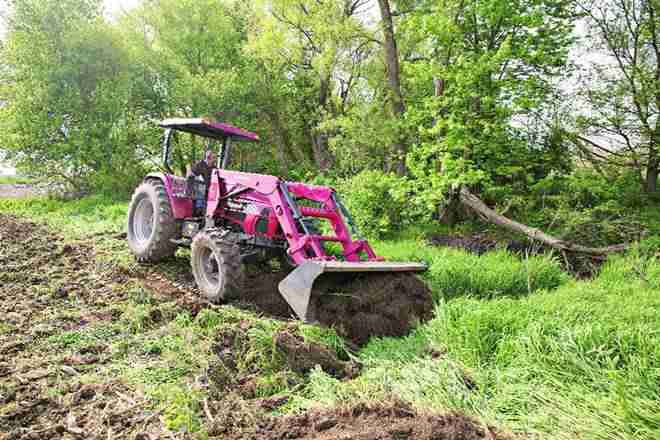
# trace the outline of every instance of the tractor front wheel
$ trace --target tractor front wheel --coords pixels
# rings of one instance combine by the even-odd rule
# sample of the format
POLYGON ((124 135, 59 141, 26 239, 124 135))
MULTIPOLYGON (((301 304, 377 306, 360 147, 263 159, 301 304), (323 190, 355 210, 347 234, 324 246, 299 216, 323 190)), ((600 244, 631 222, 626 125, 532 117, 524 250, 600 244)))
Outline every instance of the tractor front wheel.
POLYGON ((127 236, 130 249, 140 262, 155 262, 174 255, 177 245, 171 241, 179 237, 180 228, 174 217, 167 192, 162 182, 154 179, 143 182, 134 192, 129 208, 128 215, 127 236))
POLYGON ((244 278, 244 269, 240 257, 240 248, 230 233, 215 230, 196 233, 191 248, 191 261, 193 274, 200 291, 206 296, 209 301, 214 302, 238 298, 241 292, 244 278))

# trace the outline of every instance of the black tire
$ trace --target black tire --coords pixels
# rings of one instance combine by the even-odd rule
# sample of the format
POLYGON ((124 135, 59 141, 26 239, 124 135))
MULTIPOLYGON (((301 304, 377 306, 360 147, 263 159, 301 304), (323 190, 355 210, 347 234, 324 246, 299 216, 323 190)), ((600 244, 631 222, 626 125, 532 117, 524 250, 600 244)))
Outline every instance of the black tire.
POLYGON ((141 184, 134 192, 128 211, 128 220, 127 235, 129 247, 139 262, 157 262, 175 255, 177 245, 171 241, 180 237, 180 227, 174 216, 164 184, 160 180, 151 179, 141 184))
POLYGON ((230 232, 216 230, 211 230, 198 233, 193 240, 191 248, 191 262, 193 275, 201 292, 211 302, 217 302, 240 298, 245 276, 244 268, 240 256, 240 248, 230 232))

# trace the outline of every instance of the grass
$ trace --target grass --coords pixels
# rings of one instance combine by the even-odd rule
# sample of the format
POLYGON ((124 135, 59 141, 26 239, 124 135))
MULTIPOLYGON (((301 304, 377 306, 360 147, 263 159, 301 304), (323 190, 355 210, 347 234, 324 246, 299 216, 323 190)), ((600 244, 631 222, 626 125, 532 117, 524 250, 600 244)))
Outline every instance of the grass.
POLYGON ((38 180, 34 178, 22 176, 12 175, 5 175, 0 177, 0 184, 14 184, 12 185, 21 184, 33 184, 38 182, 38 180))
POLYGON ((424 275, 431 286, 436 299, 447 299, 459 296, 467 296, 483 298, 493 298, 503 296, 518 296, 532 293, 544 289, 549 290, 554 289, 567 281, 569 277, 562 272, 559 262, 552 256, 533 256, 522 259, 505 251, 498 251, 479 256, 460 250, 429 246, 421 238, 392 241, 375 241, 373 245, 377 252, 394 261, 416 261, 425 262, 429 268, 428 272, 424 275))
MULTIPOLYGON (((660 264, 649 249, 611 258, 596 279, 577 282, 561 272, 558 262, 552 257, 519 258, 501 251, 478 257, 461 251, 426 246, 419 234, 412 233, 394 240, 372 242, 377 252, 393 260, 425 261, 430 267, 425 276, 438 302, 435 317, 406 337, 376 339, 357 353, 350 353, 335 332, 304 325, 299 329, 304 338, 331 346, 344 358, 355 357, 365 365, 361 376, 349 381, 338 380, 318 369, 312 372, 305 386, 287 390, 272 354, 272 335, 282 324, 231 308, 203 311, 195 317, 167 309, 153 301, 147 292, 134 290, 120 318, 121 335, 107 334, 115 342, 114 351, 124 366, 117 371, 131 383, 144 388, 171 428, 198 431, 203 415, 199 406, 205 395, 193 385, 193 378, 205 372, 212 355, 211 344, 218 331, 250 321, 249 345, 240 361, 246 369, 256 364, 265 373, 258 380, 260 397, 285 392, 292 398, 282 411, 295 412, 311 406, 349 404, 359 399, 380 400, 396 395, 420 407, 441 410, 459 410, 507 430, 550 439, 660 439, 660 264), (159 316, 163 322, 153 323, 152 316, 159 316)), ((126 204, 99 196, 68 203, 46 200, 0 201, 0 211, 12 211, 47 222, 52 226, 76 236, 123 230, 126 204)), ((67 349, 90 343, 112 329, 101 328, 49 337, 48 342, 67 349)))
POLYGON ((487 300, 463 297, 439 303, 435 318, 405 338, 387 338, 373 341, 358 355, 367 368, 361 377, 352 382, 334 382, 329 386, 329 379, 319 372, 308 388, 305 400, 335 404, 344 403, 361 398, 381 398, 390 394, 396 394, 421 406, 445 410, 457 409, 500 424, 514 431, 539 434, 543 438, 660 438, 660 266, 656 263, 648 265, 641 277, 638 273, 640 260, 630 256, 611 259, 598 279, 588 282, 568 282, 555 291, 543 291, 521 298, 500 298, 487 300), (437 352, 435 360, 429 352, 437 352))

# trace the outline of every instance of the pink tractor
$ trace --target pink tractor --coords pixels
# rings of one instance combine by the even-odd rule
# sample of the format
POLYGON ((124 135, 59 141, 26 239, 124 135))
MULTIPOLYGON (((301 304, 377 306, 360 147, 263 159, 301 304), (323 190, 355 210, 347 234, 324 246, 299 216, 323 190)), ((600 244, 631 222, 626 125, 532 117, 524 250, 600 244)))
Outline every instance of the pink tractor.
POLYGON ((212 302, 239 298, 244 287, 244 263, 265 256, 279 258, 294 270, 279 283, 279 291, 300 319, 308 321, 316 319, 308 311, 314 281, 323 274, 341 272, 347 275, 368 272, 418 272, 427 269, 423 264, 388 262, 377 256, 368 243, 360 237, 349 213, 333 188, 286 181, 274 176, 228 170, 232 141, 258 142, 258 135, 228 124, 199 119, 167 119, 159 125, 165 129, 162 158, 166 173, 150 173, 134 192, 128 214, 128 244, 139 262, 155 262, 173 256, 178 246, 191 247, 192 272, 200 291, 212 302), (219 141, 217 166, 212 169, 209 184, 175 175, 169 164, 172 137, 176 130, 219 141), (328 243, 337 243, 332 256, 328 251, 328 243))

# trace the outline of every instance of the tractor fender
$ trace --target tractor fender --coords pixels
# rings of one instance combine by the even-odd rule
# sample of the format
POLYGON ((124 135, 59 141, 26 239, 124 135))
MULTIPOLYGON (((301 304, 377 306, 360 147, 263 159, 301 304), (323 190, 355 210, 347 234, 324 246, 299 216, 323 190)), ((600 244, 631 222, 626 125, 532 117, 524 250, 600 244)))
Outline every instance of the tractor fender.
POLYGON ((184 219, 193 216, 193 202, 190 198, 177 195, 185 193, 185 188, 174 188, 178 185, 185 185, 185 179, 176 177, 169 174, 158 172, 153 172, 148 174, 147 174, 144 180, 157 179, 163 182, 169 199, 173 214, 176 219, 184 219))

